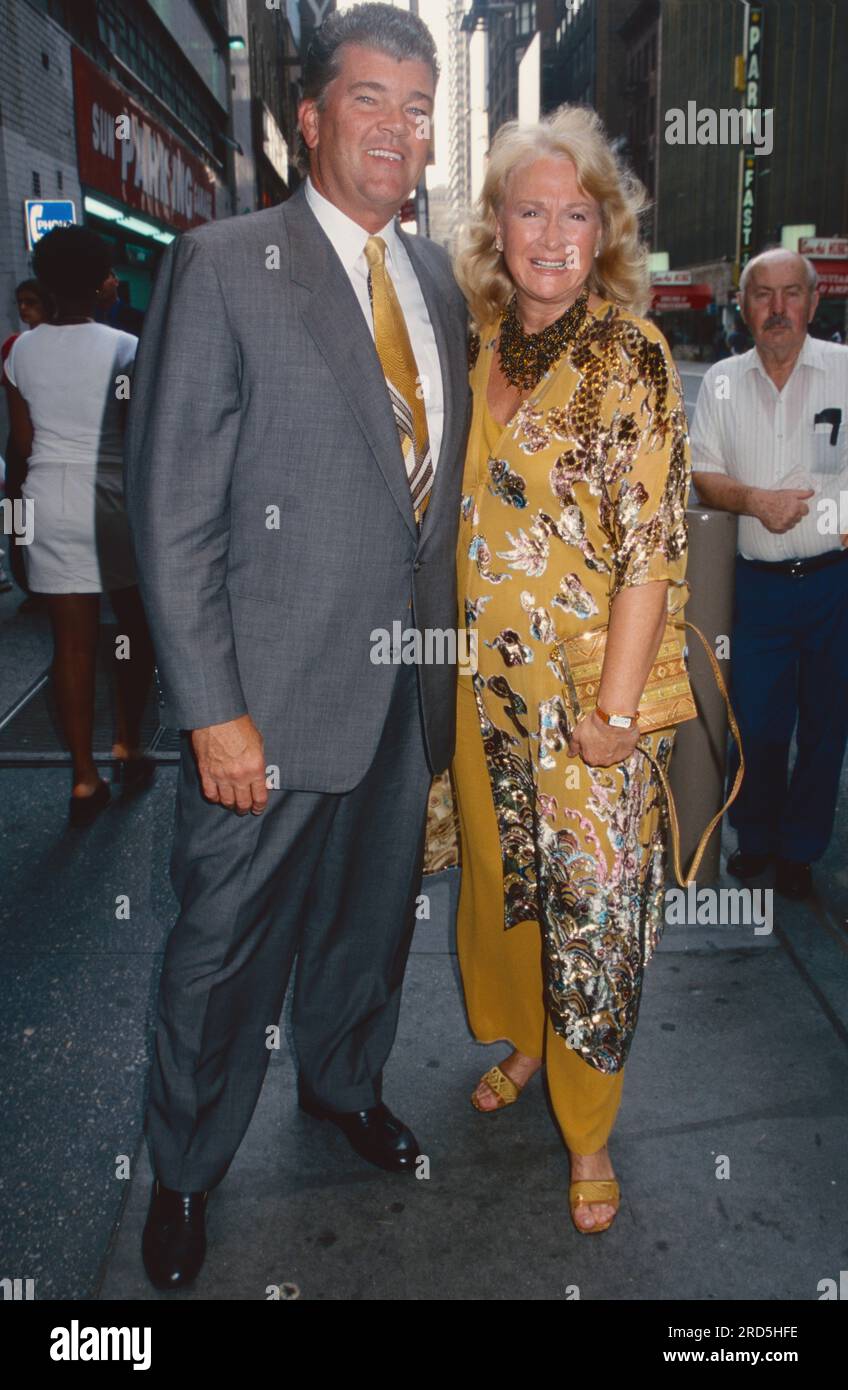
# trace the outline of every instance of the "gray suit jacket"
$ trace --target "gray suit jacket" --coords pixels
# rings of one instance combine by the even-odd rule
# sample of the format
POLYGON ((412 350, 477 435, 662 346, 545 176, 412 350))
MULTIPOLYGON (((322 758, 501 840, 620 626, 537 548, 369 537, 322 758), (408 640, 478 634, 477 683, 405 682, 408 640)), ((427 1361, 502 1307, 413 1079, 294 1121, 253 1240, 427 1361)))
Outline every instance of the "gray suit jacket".
MULTIPOLYGON (((374 343, 345 270, 300 191, 273 209, 206 225, 178 238, 163 256, 136 359, 125 451, 125 495, 143 599, 156 651, 165 724, 198 728, 249 712, 265 739, 266 763, 279 765, 282 786, 336 793, 355 787, 373 759, 398 667, 371 661, 374 629, 456 629, 455 548, 461 479, 470 405, 466 359, 466 312, 444 249, 421 237, 403 236, 430 314, 440 358, 445 402, 444 432, 431 500, 418 534, 392 410, 374 343)), ((454 746, 455 665, 418 666, 425 743, 434 773, 448 765, 454 746)))

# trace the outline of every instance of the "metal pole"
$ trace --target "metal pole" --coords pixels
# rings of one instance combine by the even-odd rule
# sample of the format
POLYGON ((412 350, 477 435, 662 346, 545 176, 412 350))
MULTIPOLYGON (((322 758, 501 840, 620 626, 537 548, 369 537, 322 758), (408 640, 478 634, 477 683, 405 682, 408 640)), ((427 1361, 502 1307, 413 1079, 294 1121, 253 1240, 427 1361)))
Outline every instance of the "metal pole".
MULTIPOLYGON (((416 218, 418 234, 429 237, 430 232, 428 192, 426 182, 426 167, 416 188, 416 218)), ((419 16, 419 0, 409 0, 409 10, 412 15, 419 16)))
MULTIPOLYGON (((700 718, 679 726, 668 772, 679 820, 683 869, 687 868, 703 830, 724 801, 728 727, 725 703, 717 688, 708 660, 696 635, 687 633, 689 674, 700 718)), ((716 646, 720 637, 730 638, 733 615, 737 521, 736 515, 695 505, 687 510, 689 537, 687 576, 691 593, 684 616, 701 630, 718 657, 725 683, 729 686, 731 664, 723 644, 716 646)), ((698 883, 707 884, 719 875, 721 828, 715 829, 698 873, 698 883)))

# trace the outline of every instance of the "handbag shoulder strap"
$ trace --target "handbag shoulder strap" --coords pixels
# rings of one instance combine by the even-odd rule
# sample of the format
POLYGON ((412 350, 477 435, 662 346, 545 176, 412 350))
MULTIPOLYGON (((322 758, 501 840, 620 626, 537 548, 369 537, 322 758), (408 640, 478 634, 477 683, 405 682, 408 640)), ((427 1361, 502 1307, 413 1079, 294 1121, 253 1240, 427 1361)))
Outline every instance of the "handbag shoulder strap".
POLYGON ((698 636, 708 657, 717 686, 724 700, 727 712, 728 724, 739 754, 739 764, 730 793, 721 808, 711 819, 698 842, 687 875, 683 875, 680 856, 680 839, 679 824, 673 795, 665 771, 641 744, 636 745, 655 770, 662 786, 667 802, 673 854, 673 864, 676 880, 681 887, 685 887, 694 881, 708 843, 714 830, 739 793, 745 769, 744 757, 741 736, 723 676, 711 646, 699 628, 688 620, 674 626, 691 628, 698 636))

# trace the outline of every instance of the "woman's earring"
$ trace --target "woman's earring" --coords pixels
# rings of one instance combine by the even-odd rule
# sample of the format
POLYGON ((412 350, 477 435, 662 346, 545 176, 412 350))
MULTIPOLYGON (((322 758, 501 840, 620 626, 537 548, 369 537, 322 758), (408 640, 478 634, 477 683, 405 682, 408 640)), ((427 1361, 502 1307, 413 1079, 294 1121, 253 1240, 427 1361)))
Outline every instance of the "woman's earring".
POLYGON ((495 241, 495 248, 500 254, 503 250, 503 244, 501 238, 497 237, 495 241))

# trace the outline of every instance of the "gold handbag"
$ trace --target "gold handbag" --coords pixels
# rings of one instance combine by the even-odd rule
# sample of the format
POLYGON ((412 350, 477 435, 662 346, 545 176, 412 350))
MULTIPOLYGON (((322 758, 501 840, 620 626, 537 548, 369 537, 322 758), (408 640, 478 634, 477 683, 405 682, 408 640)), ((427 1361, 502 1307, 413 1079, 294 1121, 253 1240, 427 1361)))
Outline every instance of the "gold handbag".
MULTIPOLYGON (((712 833, 736 798, 740 789, 745 765, 740 732, 720 668, 710 645, 702 632, 693 623, 668 621, 638 707, 638 725, 640 734, 668 728, 698 717, 698 711, 690 683, 686 664, 683 629, 690 628, 698 636, 708 657, 717 686, 725 702, 730 730, 739 752, 739 766, 728 798, 701 835, 687 875, 683 876, 680 860, 679 824, 673 796, 665 771, 642 744, 635 745, 657 773, 666 798, 671 834, 675 877, 682 888, 693 882, 712 833)), ((601 627, 554 643, 562 669, 566 710, 571 728, 581 718, 595 708, 606 649, 608 627, 601 627)))

